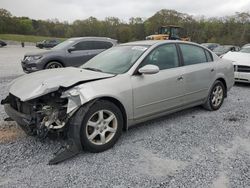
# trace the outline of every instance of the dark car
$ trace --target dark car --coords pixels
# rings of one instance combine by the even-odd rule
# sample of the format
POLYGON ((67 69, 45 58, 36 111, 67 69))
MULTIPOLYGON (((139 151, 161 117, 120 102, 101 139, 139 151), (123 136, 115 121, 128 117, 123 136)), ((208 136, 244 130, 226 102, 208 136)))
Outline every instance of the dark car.
POLYGON ((224 46, 219 46, 212 51, 216 54, 216 55, 221 56, 227 53, 227 52, 231 51, 235 52, 240 51, 240 47, 231 45, 222 45, 224 46))
POLYGON ((0 47, 6 46, 7 44, 7 43, 1 40, 0 41, 0 47))
POLYGON ((44 40, 40 42, 38 42, 36 43, 36 47, 41 48, 52 48, 59 44, 61 41, 57 39, 52 39, 50 40, 44 40))
POLYGON ((215 43, 202 43, 201 45, 211 50, 212 51, 219 46, 221 46, 219 44, 215 43))
POLYGON ((28 73, 33 72, 44 69, 58 68, 65 67, 74 66, 72 67, 77 67, 83 64, 98 54, 107 49, 112 47, 117 44, 117 41, 113 39, 101 37, 83 37, 79 38, 71 38, 61 43, 48 51, 37 53, 33 53, 25 54, 24 59, 21 61, 24 72, 28 73))

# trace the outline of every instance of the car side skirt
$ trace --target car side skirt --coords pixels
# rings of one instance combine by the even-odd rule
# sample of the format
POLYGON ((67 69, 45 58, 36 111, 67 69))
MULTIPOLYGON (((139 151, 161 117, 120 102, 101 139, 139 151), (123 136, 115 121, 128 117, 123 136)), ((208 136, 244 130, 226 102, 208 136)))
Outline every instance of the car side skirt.
POLYGON ((206 98, 204 98, 204 99, 184 105, 172 108, 166 111, 158 112, 149 116, 142 117, 138 119, 128 120, 128 128, 140 123, 151 120, 157 118, 174 113, 178 111, 179 111, 193 107, 201 105, 205 103, 206 98))

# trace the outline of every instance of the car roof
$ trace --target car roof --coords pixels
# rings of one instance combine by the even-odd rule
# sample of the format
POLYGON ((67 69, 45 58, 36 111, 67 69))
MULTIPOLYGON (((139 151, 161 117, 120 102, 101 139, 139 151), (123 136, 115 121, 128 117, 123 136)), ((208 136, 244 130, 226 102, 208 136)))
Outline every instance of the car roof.
POLYGON ((220 45, 217 43, 203 43, 200 45, 206 45, 204 44, 210 45, 215 44, 216 45, 220 45))
POLYGON ((176 40, 144 40, 142 41, 137 41, 131 42, 120 44, 121 45, 136 45, 141 46, 139 45, 146 46, 152 46, 158 44, 176 43, 184 43, 198 45, 200 44, 196 43, 184 41, 176 40))
POLYGON ((91 37, 77 37, 69 38, 68 40, 78 41, 81 40, 106 40, 113 41, 117 41, 117 40, 106 37, 93 37, 89 36, 91 37))

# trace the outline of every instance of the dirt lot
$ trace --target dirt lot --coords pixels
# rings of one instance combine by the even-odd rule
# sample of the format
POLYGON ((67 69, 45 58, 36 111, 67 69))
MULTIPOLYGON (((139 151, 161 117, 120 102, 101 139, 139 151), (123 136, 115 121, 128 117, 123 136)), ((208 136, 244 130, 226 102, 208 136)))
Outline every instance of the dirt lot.
MULTIPOLYGON (((237 85, 228 93, 228 97, 220 110, 215 112, 208 112, 200 107, 196 107, 136 126, 123 135, 114 148, 99 154, 94 154, 85 152, 70 160, 55 166, 50 166, 46 163, 53 157, 53 153, 61 147, 62 141, 46 140, 42 142, 35 138, 25 136, 21 130, 13 123, 4 123, 2 119, 6 117, 2 107, 0 107, 0 187, 115 187, 119 188, 128 187, 221 187, 250 187, 250 85, 237 85)), ((39 50, 34 48, 6 47, 8 48, 0 48, 0 100, 6 96, 8 84, 15 78, 23 74, 19 63, 25 52, 39 50)))

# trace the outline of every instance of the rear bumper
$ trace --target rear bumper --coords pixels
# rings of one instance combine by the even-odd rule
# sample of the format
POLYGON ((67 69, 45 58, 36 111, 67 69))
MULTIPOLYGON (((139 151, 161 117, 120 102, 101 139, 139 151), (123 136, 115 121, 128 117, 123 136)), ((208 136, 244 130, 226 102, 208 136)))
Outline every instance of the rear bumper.
POLYGON ((26 126, 31 124, 32 118, 30 115, 24 114, 17 111, 13 108, 9 105, 11 104, 5 104, 4 107, 5 111, 10 118, 11 118, 19 124, 23 126, 26 126))

